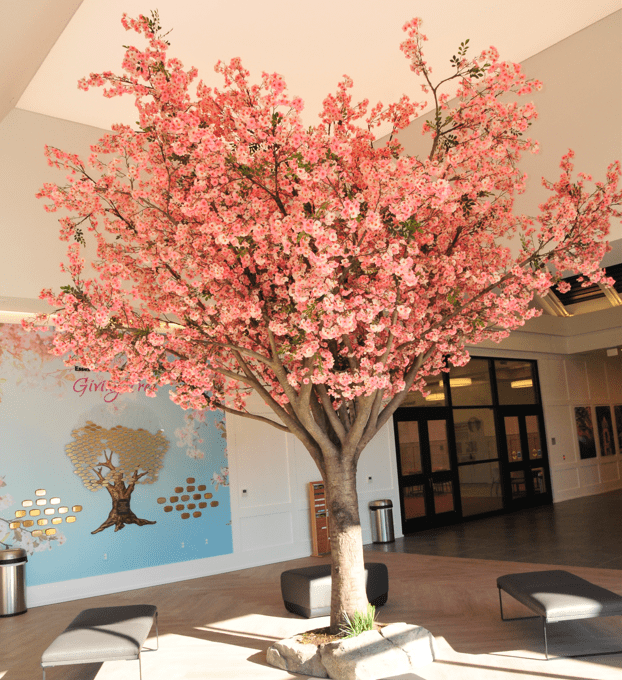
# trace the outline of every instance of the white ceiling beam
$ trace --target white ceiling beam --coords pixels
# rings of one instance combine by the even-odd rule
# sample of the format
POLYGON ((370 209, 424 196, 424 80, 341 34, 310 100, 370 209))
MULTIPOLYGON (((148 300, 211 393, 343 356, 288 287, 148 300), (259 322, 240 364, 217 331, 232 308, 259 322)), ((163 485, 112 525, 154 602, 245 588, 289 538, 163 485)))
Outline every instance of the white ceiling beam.
POLYGON ((3 36, 0 42, 0 63, 2 67, 0 74, 0 121, 12 110, 82 2, 84 0, 4 0, 0 5, 0 24, 3 28, 3 36))

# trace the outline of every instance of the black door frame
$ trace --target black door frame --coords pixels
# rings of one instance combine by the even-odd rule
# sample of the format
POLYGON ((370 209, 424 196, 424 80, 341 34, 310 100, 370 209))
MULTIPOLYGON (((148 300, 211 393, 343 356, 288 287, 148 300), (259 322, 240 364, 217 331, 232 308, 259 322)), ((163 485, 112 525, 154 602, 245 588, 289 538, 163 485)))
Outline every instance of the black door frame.
POLYGON ((398 480, 403 533, 411 533, 419 530, 456 523, 461 519, 461 510, 457 461, 453 417, 451 407, 406 407, 398 410, 393 416, 398 472, 398 480), (419 436, 422 472, 415 475, 402 476, 402 464, 400 452, 399 422, 416 422, 419 429, 419 436), (435 420, 445 420, 450 471, 432 471, 428 429, 427 422, 435 420), (421 486, 425 507, 425 515, 406 520, 404 487, 421 486), (434 503, 434 484, 451 483, 454 510, 446 512, 437 512, 434 503))
MULTIPOLYGON (((537 361, 509 358, 508 361, 526 361, 532 365, 532 374, 535 391, 535 404, 503 405, 499 403, 496 375, 496 360, 502 360, 498 357, 476 356, 488 361, 492 398, 492 404, 472 404, 463 408, 493 408, 495 423, 500 483, 503 508, 463 518, 455 435, 454 408, 461 410, 462 406, 453 407, 449 379, 445 385, 445 404, 441 406, 407 406, 399 408, 393 416, 398 472, 398 480, 403 531, 406 534, 444 524, 461 522, 482 517, 507 513, 520 509, 552 503, 552 490, 547 441, 542 405, 537 361), (404 519, 404 484, 401 473, 398 424, 402 421, 426 421, 445 418, 447 425, 448 450, 451 469, 446 478, 452 481, 454 512, 438 515, 424 516, 408 522, 404 519), (518 416, 522 450, 526 451, 526 458, 518 462, 509 461, 504 417, 509 416, 518 416), (543 457, 536 459, 529 459, 525 417, 529 415, 537 416, 543 457), (526 492, 523 498, 512 498, 511 471, 524 470, 526 492), (534 493, 532 469, 543 467, 544 493, 534 493)), ((424 489, 425 498, 429 499, 434 494, 429 481, 425 482, 424 489)), ((428 499, 428 507, 434 507, 428 499)))
POLYGON ((552 503, 552 493, 550 473, 550 467, 542 409, 539 404, 526 405, 498 406, 497 415, 498 448, 501 466, 501 478, 503 490, 504 509, 509 512, 524 508, 534 507, 552 503), (512 461, 508 450, 505 423, 505 417, 518 417, 521 451, 525 453, 520 461, 512 461), (538 424, 542 456, 532 460, 529 455, 529 447, 526 423, 526 416, 536 416, 538 424), (525 480, 525 496, 514 498, 512 492, 511 471, 523 471, 525 480), (546 490, 542 493, 535 493, 532 470, 539 467, 543 468, 543 480, 546 490))

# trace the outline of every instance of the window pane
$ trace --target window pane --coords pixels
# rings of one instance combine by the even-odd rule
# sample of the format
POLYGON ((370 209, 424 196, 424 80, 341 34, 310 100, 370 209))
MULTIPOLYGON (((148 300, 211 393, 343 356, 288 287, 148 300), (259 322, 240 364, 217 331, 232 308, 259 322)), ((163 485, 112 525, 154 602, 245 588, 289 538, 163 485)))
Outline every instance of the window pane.
POLYGON ((448 481, 433 482, 434 504, 436 513, 440 513, 449 512, 454 510, 453 489, 453 484, 451 480, 446 480, 448 481))
POLYGON ((519 419, 515 415, 510 417, 505 417, 504 421, 508 454, 508 458, 510 462, 522 461, 523 457, 519 427, 519 419))
POLYGON ((446 406, 445 397, 443 385, 441 385, 442 375, 428 376, 424 379, 431 393, 425 398, 420 392, 410 392, 402 405, 411 407, 436 406, 446 406))
POLYGON ((422 471, 420 450, 418 421, 400 421, 398 424, 399 448, 402 475, 410 475, 419 473, 422 471))
POLYGON ((459 463, 469 462, 479 460, 496 459, 498 456, 496 444, 496 434, 492 409, 454 409, 454 418, 457 455, 459 463))
POLYGON ((537 494, 546 493, 546 487, 543 468, 532 468, 533 481, 534 493, 537 494))
POLYGON ((534 415, 525 417, 527 434, 529 446, 529 458, 534 460, 542 458, 542 447, 538 421, 538 417, 534 415))
POLYGON ((465 366, 452 368, 449 375, 452 400, 453 406, 492 405, 492 395, 489 376, 489 361, 485 359, 478 359, 474 358, 465 366))
POLYGON ((450 465, 448 449, 446 420, 430 420, 428 423, 428 430, 431 460, 432 471, 450 470, 450 465))
POLYGON ((403 495, 405 519, 411 519, 424 516, 426 514, 425 507, 425 502, 423 492, 423 484, 403 488, 403 495))
POLYGON ((526 487, 525 474, 523 470, 516 471, 511 471, 511 485, 512 497, 513 499, 522 498, 526 496, 526 487))
POLYGON ((532 363, 525 361, 501 360, 495 360, 495 367, 497 386, 499 399, 499 403, 503 405, 522 404, 533 404, 537 403, 532 363))
POLYGON ((471 465, 464 465, 459 467, 460 490, 463 516, 475 515, 495 510, 501 509, 503 505, 499 473, 499 466, 497 462, 490 462, 471 465))

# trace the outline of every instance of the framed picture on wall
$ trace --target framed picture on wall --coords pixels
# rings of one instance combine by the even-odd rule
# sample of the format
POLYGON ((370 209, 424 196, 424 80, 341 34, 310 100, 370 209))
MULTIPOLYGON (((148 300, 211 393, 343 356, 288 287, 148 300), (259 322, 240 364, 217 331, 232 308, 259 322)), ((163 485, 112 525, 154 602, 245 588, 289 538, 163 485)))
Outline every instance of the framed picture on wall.
POLYGON ((581 459, 596 458, 596 449, 592 419, 591 408, 589 407, 575 407, 575 421, 576 425, 580 456, 581 459))
POLYGON ((596 406, 595 410, 596 414, 596 420, 600 446, 601 456, 609 456, 615 454, 615 447, 613 431, 613 426, 610 406, 596 406))
POLYGON ((617 436, 619 450, 622 454, 622 405, 618 404, 613 407, 614 411, 615 421, 616 426, 617 436))

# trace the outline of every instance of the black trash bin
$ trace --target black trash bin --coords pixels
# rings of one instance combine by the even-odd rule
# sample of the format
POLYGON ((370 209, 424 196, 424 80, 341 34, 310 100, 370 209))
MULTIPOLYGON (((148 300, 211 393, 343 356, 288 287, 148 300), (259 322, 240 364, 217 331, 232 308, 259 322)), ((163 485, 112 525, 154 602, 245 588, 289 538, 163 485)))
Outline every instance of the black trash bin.
POLYGON ((27 560, 26 550, 19 548, 0 549, 0 617, 6 617, 21 614, 27 611, 25 591, 25 567, 27 560))
POLYGON ((372 538, 373 543, 390 543, 395 541, 393 521, 392 501, 388 499, 383 499, 370 502, 372 538))

